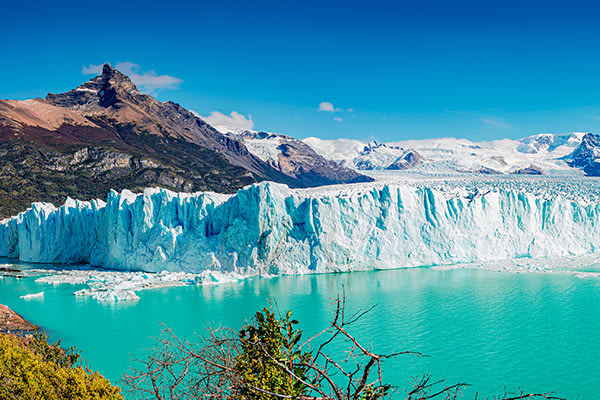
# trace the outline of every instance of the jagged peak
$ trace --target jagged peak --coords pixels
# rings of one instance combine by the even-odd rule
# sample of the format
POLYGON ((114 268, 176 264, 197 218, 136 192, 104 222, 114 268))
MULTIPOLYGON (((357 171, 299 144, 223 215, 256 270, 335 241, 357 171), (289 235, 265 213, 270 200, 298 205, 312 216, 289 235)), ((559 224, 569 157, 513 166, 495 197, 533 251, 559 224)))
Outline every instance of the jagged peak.
POLYGON ((50 93, 46 96, 46 100, 56 106, 67 108, 84 110, 99 106, 103 107, 107 107, 112 105, 118 101, 127 98, 131 99, 136 96, 141 94, 128 76, 122 73, 107 63, 104 63, 101 74, 84 83, 76 88, 67 92, 56 94, 50 93))
POLYGON ((585 134, 582 139, 583 140, 587 141, 597 139, 600 137, 599 135, 589 132, 585 134))
POLYGON ((109 87, 119 88, 129 92, 133 92, 137 93, 139 92, 137 88, 133 83, 129 77, 113 67, 109 64, 105 63, 102 69, 102 73, 96 77, 80 86, 80 88, 86 86, 87 84, 94 83, 94 86, 97 86, 97 83, 101 83, 105 91, 109 87))
POLYGON ((101 75, 95 78, 102 78, 108 85, 120 87, 126 90, 138 92, 138 90, 129 77, 107 63, 106 62, 103 66, 101 75))
POLYGON ((108 63, 105 63, 103 66, 102 71, 102 75, 111 75, 116 72, 120 72, 114 68, 108 63))

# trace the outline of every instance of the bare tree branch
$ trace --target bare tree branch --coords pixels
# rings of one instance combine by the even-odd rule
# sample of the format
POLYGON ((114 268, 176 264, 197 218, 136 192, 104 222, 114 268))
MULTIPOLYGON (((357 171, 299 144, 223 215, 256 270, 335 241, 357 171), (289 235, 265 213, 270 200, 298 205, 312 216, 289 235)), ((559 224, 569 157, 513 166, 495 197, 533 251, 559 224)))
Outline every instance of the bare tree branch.
MULTIPOLYGON (((364 345, 351 333, 351 326, 372 311, 372 307, 347 316, 346 297, 344 293, 334 300, 332 319, 328 326, 313 336, 301 342, 301 331, 293 326, 298 323, 290 318, 291 313, 281 314, 273 301, 239 332, 221 327, 207 330, 207 335, 199 337, 197 344, 178 338, 171 329, 163 325, 157 348, 143 360, 135 360, 141 367, 124 377, 124 382, 133 392, 158 400, 202 399, 227 400, 295 399, 300 400, 384 400, 398 389, 384 381, 382 366, 384 361, 404 355, 427 357, 420 352, 406 351, 379 353, 364 345), (345 356, 336 359, 327 349, 346 346, 345 356)), ((410 388, 406 390, 405 400, 456 400, 469 384, 465 383, 446 384, 444 380, 432 380, 428 374, 414 379, 410 388)), ((565 400, 548 393, 526 393, 521 391, 517 394, 506 393, 495 400, 545 399, 550 400, 565 400)))

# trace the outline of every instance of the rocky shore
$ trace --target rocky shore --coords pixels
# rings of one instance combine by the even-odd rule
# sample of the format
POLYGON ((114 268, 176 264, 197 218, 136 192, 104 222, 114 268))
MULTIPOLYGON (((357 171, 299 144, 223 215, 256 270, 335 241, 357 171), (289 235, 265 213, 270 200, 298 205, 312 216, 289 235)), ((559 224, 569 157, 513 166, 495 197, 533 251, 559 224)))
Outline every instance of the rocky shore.
POLYGON ((1 304, 0 305, 0 332, 7 333, 15 332, 32 331, 36 329, 36 326, 30 323, 18 314, 9 308, 1 304))

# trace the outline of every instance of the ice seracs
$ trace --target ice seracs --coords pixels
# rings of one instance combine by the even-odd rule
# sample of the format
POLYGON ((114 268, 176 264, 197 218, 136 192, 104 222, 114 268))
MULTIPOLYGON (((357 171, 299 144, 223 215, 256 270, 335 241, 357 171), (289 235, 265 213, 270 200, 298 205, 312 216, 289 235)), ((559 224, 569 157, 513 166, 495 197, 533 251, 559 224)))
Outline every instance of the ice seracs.
MULTIPOLYGON (((31 209, 0 224, 0 254, 32 262, 61 263, 84 263, 124 271, 200 273, 245 276, 317 273, 493 261, 527 257, 570 257, 596 253, 600 247, 600 202, 596 196, 585 199, 569 198, 560 194, 573 192, 567 181, 549 181, 550 188, 540 191, 547 196, 532 194, 532 190, 509 186, 514 182, 508 179, 505 185, 493 184, 475 191, 443 181, 438 184, 375 183, 297 190, 279 184, 263 183, 246 187, 234 195, 207 193, 185 194, 159 189, 147 189, 141 194, 111 192, 106 201, 83 202, 71 200, 59 208, 43 204, 34 204, 31 209)), ((591 182, 595 189, 582 191, 599 193, 597 183, 591 182)), ((525 185, 538 185, 525 179, 525 185)))

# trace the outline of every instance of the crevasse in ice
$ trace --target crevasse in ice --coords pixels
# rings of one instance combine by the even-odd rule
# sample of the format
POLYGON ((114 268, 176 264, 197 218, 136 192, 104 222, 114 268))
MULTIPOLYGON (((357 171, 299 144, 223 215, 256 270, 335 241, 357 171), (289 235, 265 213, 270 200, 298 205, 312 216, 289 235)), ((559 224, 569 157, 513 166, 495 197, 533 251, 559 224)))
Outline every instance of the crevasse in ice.
POLYGON ((244 188, 233 195, 210 193, 183 194, 161 189, 147 189, 141 194, 110 192, 106 202, 98 200, 88 202, 69 200, 60 208, 38 202, 18 216, 0 222, 0 255, 32 262, 57 263, 83 263, 120 270, 191 272, 214 271, 246 275, 267 274, 295 274, 406 267, 500 260, 523 257, 560 257, 593 254, 600 246, 600 204, 595 202, 578 202, 559 196, 544 199, 528 193, 500 189, 472 198, 448 195, 436 189, 399 184, 363 186, 349 191, 292 190, 281 184, 261 183, 244 188))

